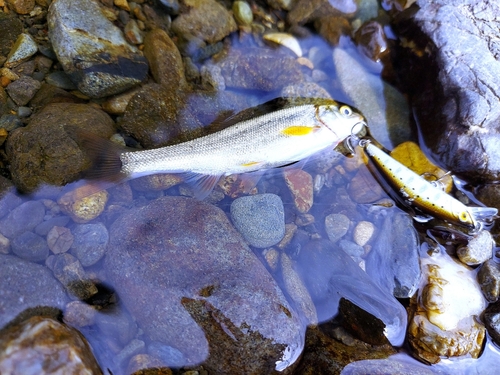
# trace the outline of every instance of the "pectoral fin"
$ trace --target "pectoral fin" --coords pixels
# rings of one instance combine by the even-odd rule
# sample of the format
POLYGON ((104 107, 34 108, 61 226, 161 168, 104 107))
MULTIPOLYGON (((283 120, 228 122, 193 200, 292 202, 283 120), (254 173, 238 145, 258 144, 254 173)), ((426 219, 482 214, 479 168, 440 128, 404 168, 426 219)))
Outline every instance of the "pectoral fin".
POLYGON ((208 175, 193 173, 187 173, 183 175, 185 184, 186 183, 193 189, 194 195, 197 199, 202 200, 210 194, 221 177, 220 175, 208 175))

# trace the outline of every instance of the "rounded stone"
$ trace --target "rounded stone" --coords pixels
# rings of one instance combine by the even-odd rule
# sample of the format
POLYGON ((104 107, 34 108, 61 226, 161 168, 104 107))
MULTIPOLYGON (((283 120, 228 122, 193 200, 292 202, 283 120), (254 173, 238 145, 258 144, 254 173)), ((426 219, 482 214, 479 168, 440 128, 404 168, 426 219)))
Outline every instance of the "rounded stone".
POLYGON ((260 194, 260 195, 240 197, 233 201, 230 208, 231 218, 235 226, 238 230, 248 242, 252 246, 260 248, 270 247, 278 243, 284 237, 285 231, 284 210, 283 203, 280 197, 274 194, 260 194))
POLYGON ((44 261, 49 255, 49 248, 44 238, 41 237, 32 232, 25 232, 14 239, 11 244, 13 253, 23 259, 34 262, 44 261))
POLYGON ((246 25, 246 26, 250 25, 253 21, 253 14, 251 9, 248 3, 244 1, 235 1, 232 8, 235 20, 240 25, 246 25))
POLYGON ((7 217, 0 221, 0 233, 9 238, 13 238, 26 231, 30 231, 43 221, 45 214, 45 209, 43 205, 40 201, 28 201, 17 207, 8 214, 7 217))
POLYGON ((331 242, 335 243, 344 236, 347 232, 349 228, 350 224, 350 220, 346 215, 340 214, 329 214, 325 219, 325 228, 327 235, 331 242))
POLYGON ((360 221, 356 226, 354 230, 353 236, 354 240, 359 246, 363 246, 367 244, 369 242, 373 235, 375 230, 375 227, 373 223, 366 221, 360 221))
POLYGON ((85 224, 77 225, 72 231, 74 237, 74 241, 71 247, 71 253, 80 260, 81 264, 85 267, 95 264, 103 257, 108 243, 109 237, 106 227, 103 224, 99 223, 97 224, 85 224))

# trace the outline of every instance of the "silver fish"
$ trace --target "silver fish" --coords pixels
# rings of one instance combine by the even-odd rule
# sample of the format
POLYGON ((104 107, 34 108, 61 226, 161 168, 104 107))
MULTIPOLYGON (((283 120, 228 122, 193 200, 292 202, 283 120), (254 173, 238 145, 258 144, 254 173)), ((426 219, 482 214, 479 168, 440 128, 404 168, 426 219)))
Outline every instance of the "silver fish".
POLYGON ((480 226, 478 220, 492 219, 497 213, 497 209, 489 207, 469 207, 445 192, 440 188, 428 181, 405 166, 390 156, 370 141, 365 139, 360 141, 359 144, 369 156, 388 181, 399 193, 406 202, 418 208, 423 212, 447 221, 474 229, 479 229, 480 226))
MULTIPOLYGON (((279 108, 268 113, 261 113, 257 117, 244 118, 257 111, 244 111, 243 116, 235 115, 238 121, 233 125, 215 133, 179 144, 148 150, 125 149, 114 147, 107 141, 101 141, 91 147, 97 148, 98 159, 94 164, 93 177, 103 178, 114 181, 119 181, 157 173, 183 173, 186 181, 192 185, 197 196, 201 198, 211 191, 221 176, 255 171, 288 165, 306 158, 328 147, 333 148, 350 136, 362 132, 367 125, 363 116, 345 105, 329 99, 281 99, 279 108)), ((85 138, 81 131, 76 131, 76 138, 85 138)), ((264 103, 265 108, 270 108, 269 103, 264 103)), ((270 104, 277 104, 276 100, 270 104)), ((88 140, 87 145, 93 142, 88 140)))

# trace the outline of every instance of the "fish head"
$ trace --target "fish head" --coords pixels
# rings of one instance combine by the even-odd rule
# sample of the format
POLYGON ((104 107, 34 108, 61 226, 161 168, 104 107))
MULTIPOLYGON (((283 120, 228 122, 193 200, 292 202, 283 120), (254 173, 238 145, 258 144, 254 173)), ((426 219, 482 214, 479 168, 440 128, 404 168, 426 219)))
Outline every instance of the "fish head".
POLYGON ((349 106, 344 104, 335 105, 320 105, 317 112, 319 121, 324 125, 338 137, 339 142, 350 136, 354 136, 359 137, 363 136, 366 131, 367 126, 366 121, 363 115, 349 106))

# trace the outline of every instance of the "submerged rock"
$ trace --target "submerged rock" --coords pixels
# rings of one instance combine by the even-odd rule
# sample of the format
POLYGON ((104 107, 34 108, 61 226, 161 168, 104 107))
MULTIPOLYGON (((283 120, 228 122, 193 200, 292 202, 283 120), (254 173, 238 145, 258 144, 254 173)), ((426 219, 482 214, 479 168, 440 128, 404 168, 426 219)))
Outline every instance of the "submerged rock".
POLYGON ((498 146, 500 138, 500 103, 497 98, 500 87, 500 62, 497 57, 500 50, 497 32, 497 25, 500 14, 500 6, 497 2, 486 0, 417 0, 413 6, 399 15, 396 21, 396 27, 406 42, 409 58, 408 69, 403 72, 402 77, 411 89, 415 111, 423 138, 435 158, 455 173, 465 175, 470 178, 495 181, 500 177, 500 150, 498 146))
POLYGON ((149 339, 177 349, 184 357, 183 365, 204 362, 205 368, 214 373, 233 373, 237 372, 266 373, 276 368, 283 369, 295 362, 303 349, 303 329, 295 312, 291 309, 274 280, 231 225, 223 211, 208 204, 190 198, 174 197, 166 197, 155 200, 146 206, 132 210, 115 221, 110 230, 110 240, 105 266, 109 279, 122 301, 149 339))
POLYGON ((0 337, 0 373, 5 374, 32 374, 36 373, 49 375, 54 374, 92 374, 96 375, 103 374, 85 338, 76 330, 50 318, 35 316, 21 323, 3 331, 0 337))
POLYGON ((48 15, 49 36, 55 53, 64 69, 81 92, 93 98, 98 98, 119 93, 139 84, 146 76, 148 69, 147 61, 134 46, 128 44, 119 28, 114 25, 106 18, 97 2, 93 0, 82 1, 76 0, 56 0, 51 3, 48 15))

